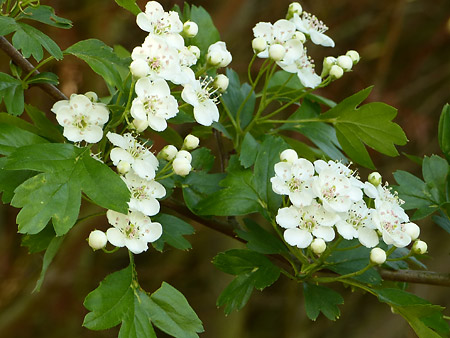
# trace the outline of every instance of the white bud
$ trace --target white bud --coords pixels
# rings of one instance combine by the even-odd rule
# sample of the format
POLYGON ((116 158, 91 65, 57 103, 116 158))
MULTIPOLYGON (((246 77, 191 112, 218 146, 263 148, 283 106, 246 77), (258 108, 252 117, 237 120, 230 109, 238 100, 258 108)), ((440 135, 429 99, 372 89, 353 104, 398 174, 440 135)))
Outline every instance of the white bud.
POLYGON ((298 156, 295 150, 291 149, 287 149, 283 151, 282 151, 280 155, 280 159, 281 161, 292 162, 298 159, 298 156))
POLYGON ((326 244, 324 240, 320 238, 315 238, 312 242, 310 246, 311 246, 311 249, 314 253, 319 255, 320 254, 324 252, 326 248, 326 244))
POLYGON ((188 45, 188 50, 198 59, 200 58, 201 52, 199 48, 200 47, 198 47, 194 45, 190 45, 189 47, 188 45))
POLYGON ((177 155, 178 151, 176 147, 172 145, 167 145, 158 153, 158 157, 168 161, 171 161, 177 155))
POLYGON ((184 140, 183 147, 184 148, 188 150, 193 150, 197 148, 199 144, 199 138, 193 135, 190 134, 186 136, 184 140))
POLYGON ((330 72, 331 67, 336 64, 337 59, 334 57, 330 56, 323 58, 323 66, 321 76, 322 78, 328 75, 330 72))
POLYGON ((413 245, 412 248, 413 252, 417 254, 425 254, 427 251, 427 246, 426 242, 420 240, 416 240, 413 245))
POLYGON ((353 61, 350 56, 344 55, 342 55, 337 58, 337 65, 341 67, 345 72, 350 71, 353 65, 353 61))
POLYGON ((135 119, 133 121, 133 126, 135 127, 136 131, 140 133, 146 130, 148 126, 149 125, 147 120, 143 120, 135 119))
POLYGON ((297 2, 293 2, 289 5, 288 9, 288 13, 292 15, 295 14, 296 14, 300 16, 302 12, 302 6, 297 2))
POLYGON ((382 176, 377 172, 372 172, 372 173, 368 175, 368 179, 369 183, 370 183, 376 187, 381 184, 382 180, 382 176))
POLYGON ((133 75, 138 78, 144 77, 148 74, 150 70, 149 66, 145 60, 141 59, 137 59, 137 60, 132 61, 130 65, 130 70, 133 75))
POLYGON ((213 82, 213 86, 223 93, 224 92, 227 90, 229 84, 229 80, 228 77, 223 74, 218 74, 215 78, 213 82))
POLYGON ((353 63, 354 64, 358 63, 360 60, 360 56, 358 52, 354 50, 351 50, 347 51, 346 55, 350 57, 352 59, 353 63))
POLYGON ((274 44, 269 47, 269 57, 275 61, 279 61, 283 59, 285 55, 286 52, 284 47, 280 44, 274 44))
POLYGON ((252 40, 252 47, 255 53, 259 53, 263 51, 267 48, 267 43, 265 39, 261 37, 257 37, 252 40))
POLYGON ((386 253, 383 249, 379 248, 373 248, 370 253, 370 261, 375 264, 379 265, 383 264, 386 260, 386 253))
POLYGON ((192 168, 190 163, 186 158, 180 157, 176 157, 172 164, 173 170, 177 175, 184 176, 188 175, 192 168))
POLYGON ((97 250, 101 249, 105 247, 107 243, 107 238, 106 234, 102 231, 98 230, 95 230, 90 233, 88 240, 89 245, 93 250, 97 250))
POLYGON ((92 102, 97 102, 98 100, 98 96, 95 92, 91 91, 89 91, 84 94, 84 95, 89 98, 92 102))
POLYGON ((184 23, 183 28, 183 32, 185 37, 191 38, 196 36, 198 32, 198 26, 196 23, 191 21, 188 21, 184 23))
POLYGON ((292 35, 292 39, 294 39, 299 40, 302 44, 306 42, 306 38, 305 34, 299 31, 297 31, 292 35))
POLYGON ((208 53, 207 58, 207 62, 211 65, 215 67, 219 66, 221 64, 222 60, 222 56, 220 52, 212 51, 214 52, 208 53))
POLYGON ((190 164, 192 160, 192 155, 187 151, 185 150, 181 150, 176 154, 175 158, 182 158, 186 159, 190 164))
POLYGON ((329 73, 333 78, 338 79, 342 77, 344 73, 344 71, 341 67, 337 65, 333 65, 330 70, 329 73))
POLYGON ((125 161, 119 161, 119 163, 117 165, 117 169, 120 174, 125 174, 129 171, 131 167, 130 163, 129 163, 125 161))
POLYGON ((406 233, 411 237, 411 240, 415 240, 419 237, 420 233, 420 229, 418 225, 414 223, 411 222, 409 223, 404 224, 406 233))

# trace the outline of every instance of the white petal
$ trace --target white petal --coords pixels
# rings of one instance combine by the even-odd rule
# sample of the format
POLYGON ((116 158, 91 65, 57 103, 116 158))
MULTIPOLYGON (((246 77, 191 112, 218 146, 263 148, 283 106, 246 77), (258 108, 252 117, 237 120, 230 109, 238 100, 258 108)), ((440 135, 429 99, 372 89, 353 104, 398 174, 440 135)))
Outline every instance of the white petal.
POLYGON ((162 233, 162 227, 160 223, 156 222, 151 222, 146 228, 144 231, 144 239, 149 242, 153 242, 157 240, 161 237, 162 233))
POLYGON ((326 241, 328 242, 333 240, 335 237, 335 233, 333 227, 317 226, 312 232, 314 236, 321 238, 326 241))
POLYGON ((137 161, 136 159, 132 165, 133 169, 139 177, 149 180, 153 179, 155 176, 155 167, 151 164, 146 161, 138 159, 137 161))
POLYGON ((313 237, 308 231, 296 228, 292 228, 284 231, 284 238, 287 243, 292 246, 296 246, 300 248, 305 248, 309 246, 312 241, 313 237))
POLYGON ((101 140, 103 136, 103 132, 102 128, 98 126, 93 125, 91 126, 86 128, 85 133, 84 140, 89 143, 96 143, 100 141, 101 140))
POLYGON ((120 161, 124 161, 130 164, 131 164, 134 162, 134 158, 132 157, 130 153, 129 153, 125 150, 121 148, 116 147, 111 150, 110 157, 113 162, 114 165, 117 165, 120 161))
POLYGON ((318 86, 322 81, 321 77, 318 75, 310 68, 304 67, 306 68, 299 69, 297 73, 298 77, 303 85, 306 87, 310 88, 314 88, 318 86))
POLYGON ((356 237, 358 237, 358 233, 354 228, 353 226, 344 221, 340 221, 336 223, 336 227, 339 234, 345 239, 350 240, 356 237))
POLYGON ((297 217, 299 216, 298 209, 294 207, 286 207, 278 210, 278 215, 277 213, 276 220, 277 224, 284 228, 293 228, 297 227, 298 223, 298 219, 297 217))
POLYGON ((160 117, 154 116, 149 116, 148 119, 148 123, 150 127, 151 128, 156 131, 161 132, 159 131, 163 131, 167 128, 167 124, 166 119, 160 117))
POLYGON ((379 242, 378 234, 375 230, 364 227, 362 227, 358 229, 358 238, 361 244, 368 248, 371 248, 377 246, 379 242))
POLYGON ((321 45, 327 47, 334 47, 335 45, 334 41, 329 37, 326 35, 322 33, 320 33, 314 30, 311 30, 310 33, 311 41, 317 45, 321 45))
POLYGON ((159 213, 160 209, 160 205, 158 201, 154 198, 149 197, 151 198, 138 202, 139 207, 139 211, 148 216, 153 216, 159 213))
POLYGON ((147 250, 148 248, 147 242, 141 239, 131 239, 125 238, 125 244, 126 246, 132 253, 137 254, 142 253, 142 252, 147 250))
POLYGON ((297 191, 291 192, 289 193, 289 197, 293 205, 297 207, 309 206, 311 203, 313 199, 312 190, 310 189, 304 189, 301 191, 297 191))
POLYGON ((207 100, 201 104, 200 104, 193 108, 194 116, 195 120, 200 124, 206 126, 210 126, 214 121, 218 121, 219 114, 217 106, 210 100, 207 100))
POLYGON ((125 237, 122 233, 121 231, 116 228, 112 227, 107 230, 106 235, 109 242, 113 245, 117 247, 124 247, 125 245, 125 237))

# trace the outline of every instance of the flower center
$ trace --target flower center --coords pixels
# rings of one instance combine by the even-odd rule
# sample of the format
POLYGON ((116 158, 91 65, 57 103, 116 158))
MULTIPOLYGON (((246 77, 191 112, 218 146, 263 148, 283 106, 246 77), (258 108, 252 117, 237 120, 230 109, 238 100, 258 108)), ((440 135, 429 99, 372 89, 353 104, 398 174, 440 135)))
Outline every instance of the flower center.
POLYGON ((140 237, 139 231, 139 227, 132 223, 129 223, 122 231, 127 238, 130 239, 139 239, 140 237))
POLYGON ((303 12, 302 18, 306 25, 308 26, 312 29, 320 33, 323 33, 328 30, 328 27, 320 20, 314 15, 311 14, 306 12, 303 12))
POLYGON ((139 200, 143 200, 148 199, 148 195, 146 192, 146 187, 144 184, 143 186, 135 187, 131 189, 130 190, 132 199, 133 198, 139 200))

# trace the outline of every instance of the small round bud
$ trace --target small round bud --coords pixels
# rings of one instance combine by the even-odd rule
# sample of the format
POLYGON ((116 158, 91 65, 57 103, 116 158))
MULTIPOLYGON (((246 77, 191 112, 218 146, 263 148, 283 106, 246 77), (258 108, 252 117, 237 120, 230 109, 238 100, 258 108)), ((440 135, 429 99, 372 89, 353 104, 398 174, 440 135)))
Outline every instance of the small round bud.
POLYGON ((172 164, 173 170, 177 175, 184 176, 188 175, 192 168, 190 162, 185 158, 179 157, 175 158, 175 159, 172 164))
POLYGON ((144 77, 149 73, 150 69, 150 68, 146 61, 145 61, 141 59, 137 59, 137 60, 132 61, 130 65, 130 70, 133 75, 138 78, 144 77))
POLYGON ((289 5, 288 9, 288 13, 293 15, 294 14, 301 15, 302 11, 302 6, 297 2, 293 2, 289 5))
POLYGON ((186 159, 190 164, 192 160, 192 155, 187 151, 185 150, 181 150, 176 154, 175 158, 182 158, 186 159))
POLYGON ((280 159, 281 161, 292 162, 298 159, 298 156, 295 150, 291 149, 287 149, 283 151, 282 151, 280 155, 280 159))
POLYGON ((220 65, 222 61, 222 56, 220 52, 216 52, 212 51, 214 52, 208 53, 207 57, 207 61, 211 66, 216 67, 220 65))
POLYGON ((261 37, 257 37, 252 40, 252 47, 255 53, 259 53, 263 51, 267 48, 267 43, 265 39, 261 37))
POLYGON ((382 176, 377 172, 372 172, 372 173, 368 175, 368 180, 372 185, 376 187, 380 185, 382 181, 382 176))
POLYGON ((337 65, 341 67, 345 72, 350 71, 353 65, 353 61, 350 56, 344 55, 342 55, 337 58, 337 65))
POLYGON ((184 148, 188 150, 193 150, 197 148, 199 144, 199 138, 193 135, 190 134, 186 136, 184 140, 183 147, 184 148))
POLYGON ((285 55, 286 52, 284 47, 282 45, 278 44, 274 44, 269 47, 269 57, 275 61, 279 61, 283 59, 285 55))
POLYGON ((213 86, 223 93, 224 92, 227 90, 229 84, 229 80, 228 77, 223 74, 218 74, 215 78, 213 82, 213 86))
POLYGON ((420 240, 416 240, 413 245, 412 248, 413 252, 417 254, 425 254, 427 251, 427 246, 426 242, 420 240))
POLYGON ((383 249, 379 248, 373 248, 370 253, 370 259, 371 263, 379 265, 383 264, 386 260, 386 253, 383 249))
POLYGON ((158 153, 158 157, 168 161, 170 161, 175 158, 176 154, 177 156, 178 151, 176 147, 172 145, 167 145, 158 153))
POLYGON ((305 34, 299 31, 297 31, 292 35, 292 39, 294 39, 299 40, 302 44, 306 42, 306 38, 305 34))
POLYGON ((330 56, 323 58, 323 67, 321 75, 322 78, 328 75, 330 72, 331 67, 336 64, 337 59, 334 57, 330 56))
POLYGON ((329 73, 332 78, 338 79, 342 77, 344 73, 344 71, 341 67, 337 65, 333 65, 330 69, 329 73))
POLYGON ((183 28, 183 33, 185 37, 191 38, 196 36, 198 32, 198 26, 195 22, 189 21, 188 21, 184 23, 183 28))
POLYGON ((148 126, 149 125, 147 120, 143 120, 135 119, 133 121, 133 126, 135 127, 136 131, 140 133, 146 130, 148 126))
POLYGON ((121 174, 125 174, 129 171, 131 167, 130 163, 129 163, 125 161, 119 161, 118 165, 117 166, 117 171, 121 174))
POLYGON ((89 91, 84 94, 84 95, 89 98, 92 102, 97 102, 98 100, 98 96, 95 92, 91 91, 89 91))
POLYGON ((200 47, 198 47, 194 45, 190 45, 189 47, 188 45, 188 50, 198 59, 200 58, 201 52, 199 48, 200 47))
POLYGON ((107 243, 107 238, 106 234, 102 231, 98 230, 95 230, 90 233, 88 240, 89 245, 93 250, 97 250, 101 249, 105 247, 107 243))
POLYGON ((311 246, 311 249, 314 253, 319 255, 320 254, 324 252, 326 248, 326 244, 324 240, 320 238, 315 238, 312 242, 310 246, 311 246))
POLYGON ((405 226, 405 230, 407 234, 411 237, 411 240, 415 240, 419 237, 420 233, 420 229, 418 225, 414 223, 410 222, 411 223, 407 223, 403 226, 405 226))
POLYGON ((353 63, 353 64, 357 64, 360 60, 360 56, 358 52, 354 50, 351 50, 347 51, 346 55, 350 57, 352 59, 353 63))

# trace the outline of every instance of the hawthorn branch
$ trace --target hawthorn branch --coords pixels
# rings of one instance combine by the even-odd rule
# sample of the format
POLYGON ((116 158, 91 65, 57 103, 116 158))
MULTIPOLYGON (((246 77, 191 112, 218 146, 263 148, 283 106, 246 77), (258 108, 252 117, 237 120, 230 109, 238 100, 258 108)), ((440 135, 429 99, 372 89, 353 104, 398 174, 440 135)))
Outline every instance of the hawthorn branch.
POLYGON ((433 285, 450 287, 450 273, 441 273, 430 271, 406 270, 400 270, 394 271, 390 270, 380 269, 379 272, 382 278, 385 280, 413 283, 433 285))
MULTIPOLYGON (((35 67, 25 58, 23 56, 5 37, 1 36, 0 39, 0 47, 11 59, 15 64, 27 72, 31 72, 35 75, 39 74, 39 71, 35 70, 35 67)), ((51 84, 45 83, 40 83, 36 85, 39 87, 56 100, 67 100, 68 98, 55 86, 51 84)))

